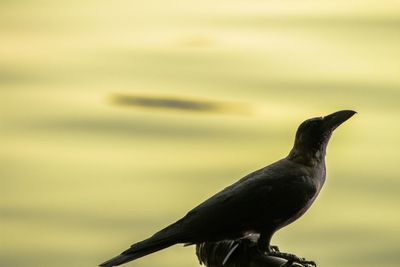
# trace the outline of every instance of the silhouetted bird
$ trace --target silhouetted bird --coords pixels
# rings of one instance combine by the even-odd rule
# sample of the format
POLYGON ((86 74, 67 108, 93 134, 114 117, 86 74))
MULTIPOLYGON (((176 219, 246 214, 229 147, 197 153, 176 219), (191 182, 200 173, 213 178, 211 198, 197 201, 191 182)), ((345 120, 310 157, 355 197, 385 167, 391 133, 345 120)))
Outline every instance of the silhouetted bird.
POLYGON ((270 165, 249 174, 232 185, 224 189, 188 212, 186 216, 147 239, 133 245, 127 250, 100 265, 104 267, 116 266, 139 258, 178 243, 193 244, 231 239, 238 239, 250 234, 261 234, 258 243, 259 248, 269 253, 271 236, 281 228, 291 223, 303 215, 313 202, 323 186, 326 174, 325 161, 326 147, 333 131, 341 124, 357 113, 350 110, 342 110, 326 116, 314 118, 304 121, 299 127, 296 134, 294 145, 288 156, 270 165))

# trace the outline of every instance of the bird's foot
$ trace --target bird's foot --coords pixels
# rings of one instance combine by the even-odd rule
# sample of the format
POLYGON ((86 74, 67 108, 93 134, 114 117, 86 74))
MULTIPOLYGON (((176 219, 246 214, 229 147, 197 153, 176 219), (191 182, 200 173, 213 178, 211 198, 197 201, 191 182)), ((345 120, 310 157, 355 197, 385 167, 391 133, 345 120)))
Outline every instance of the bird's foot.
POLYGON ((269 247, 269 251, 272 252, 280 252, 279 247, 277 246, 272 245, 269 247))
POLYGON ((309 261, 304 258, 301 258, 293 254, 288 253, 280 252, 278 247, 276 246, 270 246, 270 251, 267 256, 272 256, 285 259, 288 261, 281 267, 299 266, 306 267, 317 267, 316 263, 313 261, 309 261))

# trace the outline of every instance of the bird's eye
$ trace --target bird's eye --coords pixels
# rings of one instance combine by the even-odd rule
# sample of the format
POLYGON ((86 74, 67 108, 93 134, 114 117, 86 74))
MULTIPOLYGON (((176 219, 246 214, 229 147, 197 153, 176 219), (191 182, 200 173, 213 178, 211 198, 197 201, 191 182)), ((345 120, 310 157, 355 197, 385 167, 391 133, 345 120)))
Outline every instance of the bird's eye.
POLYGON ((317 124, 317 122, 315 121, 309 121, 307 125, 307 126, 311 127, 309 126, 313 126, 317 124))
POLYGON ((320 124, 322 120, 320 118, 316 118, 309 121, 310 126, 316 126, 320 125, 320 124))

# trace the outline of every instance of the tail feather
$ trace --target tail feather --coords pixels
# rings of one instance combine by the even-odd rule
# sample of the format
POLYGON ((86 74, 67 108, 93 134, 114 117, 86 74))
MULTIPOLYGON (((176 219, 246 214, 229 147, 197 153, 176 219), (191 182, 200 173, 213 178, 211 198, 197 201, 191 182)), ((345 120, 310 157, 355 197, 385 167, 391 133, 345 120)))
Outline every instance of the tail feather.
POLYGON ((101 267, 108 267, 117 266, 139 258, 163 249, 178 243, 182 242, 181 235, 177 231, 176 225, 172 225, 158 232, 151 237, 147 239, 137 243, 133 245, 128 249, 123 252, 119 255, 99 265, 101 267))
POLYGON ((108 267, 117 266, 130 261, 131 260, 129 255, 123 255, 121 254, 99 265, 101 267, 108 267))
POLYGON ((122 264, 142 257, 155 252, 163 249, 170 246, 174 245, 176 242, 161 242, 157 244, 148 244, 150 245, 144 244, 148 240, 146 240, 137 244, 138 246, 135 245, 130 248, 119 255, 99 265, 99 266, 104 267, 108 267, 117 266, 122 264))

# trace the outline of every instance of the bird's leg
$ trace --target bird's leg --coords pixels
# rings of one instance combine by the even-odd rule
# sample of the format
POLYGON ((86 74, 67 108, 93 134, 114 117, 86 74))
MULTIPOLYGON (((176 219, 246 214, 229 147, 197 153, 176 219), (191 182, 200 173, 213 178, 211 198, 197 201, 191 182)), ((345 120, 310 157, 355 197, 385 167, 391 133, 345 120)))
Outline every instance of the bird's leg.
POLYGON ((272 235, 268 233, 261 233, 257 243, 258 249, 262 254, 269 253, 271 252, 270 242, 272 235))
POLYGON ((280 252, 279 247, 274 245, 270 245, 270 252, 280 252))

